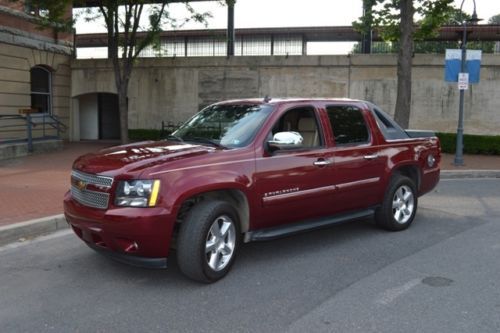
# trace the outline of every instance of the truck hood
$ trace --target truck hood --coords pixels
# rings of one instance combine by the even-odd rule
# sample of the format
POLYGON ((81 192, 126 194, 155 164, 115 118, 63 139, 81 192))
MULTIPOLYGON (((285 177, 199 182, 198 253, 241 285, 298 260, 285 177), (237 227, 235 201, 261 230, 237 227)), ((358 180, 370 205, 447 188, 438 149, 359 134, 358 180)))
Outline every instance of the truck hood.
POLYGON ((148 141, 112 147, 101 150, 97 152, 84 155, 76 159, 73 165, 73 169, 92 174, 101 174, 114 177, 119 174, 130 174, 139 173, 151 167, 168 162, 206 154, 216 151, 216 148, 199 145, 178 142, 164 141, 148 141))

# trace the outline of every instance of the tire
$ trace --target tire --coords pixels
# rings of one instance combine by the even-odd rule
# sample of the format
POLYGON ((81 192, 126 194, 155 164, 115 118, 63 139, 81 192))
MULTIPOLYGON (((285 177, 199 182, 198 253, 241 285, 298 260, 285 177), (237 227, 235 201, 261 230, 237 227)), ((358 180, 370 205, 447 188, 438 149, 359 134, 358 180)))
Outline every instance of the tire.
POLYGON ((409 178, 399 174, 393 176, 386 192, 382 205, 376 211, 375 216, 375 220, 378 226, 391 231, 398 231, 406 229, 410 226, 414 219, 417 210, 418 202, 418 197, 415 183, 409 178))
POLYGON ((177 253, 178 265, 182 273, 189 278, 200 282, 209 283, 214 282, 224 277, 230 269, 233 263, 240 244, 240 224, 237 212, 231 205, 223 201, 217 201, 207 200, 196 204, 188 213, 185 219, 180 226, 177 247, 177 253))

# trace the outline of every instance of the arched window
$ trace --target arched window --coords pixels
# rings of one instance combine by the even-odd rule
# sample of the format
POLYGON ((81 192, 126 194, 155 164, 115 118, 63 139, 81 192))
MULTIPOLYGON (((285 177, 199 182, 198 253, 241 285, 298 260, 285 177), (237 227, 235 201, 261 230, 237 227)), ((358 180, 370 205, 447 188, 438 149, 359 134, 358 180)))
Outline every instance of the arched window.
POLYGON ((51 97, 52 93, 51 76, 51 72, 47 68, 40 66, 36 66, 30 69, 31 85, 31 108, 38 110, 38 112, 48 113, 52 113, 52 102, 51 97))

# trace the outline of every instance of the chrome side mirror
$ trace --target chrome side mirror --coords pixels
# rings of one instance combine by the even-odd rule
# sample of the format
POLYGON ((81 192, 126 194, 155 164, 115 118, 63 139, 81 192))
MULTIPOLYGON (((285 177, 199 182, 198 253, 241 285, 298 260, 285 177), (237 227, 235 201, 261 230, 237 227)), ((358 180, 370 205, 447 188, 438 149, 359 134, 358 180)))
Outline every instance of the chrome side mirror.
POLYGON ((291 131, 287 132, 279 132, 273 135, 273 139, 268 141, 267 143, 269 147, 275 150, 280 149, 280 150, 297 148, 302 146, 303 138, 300 133, 291 131))

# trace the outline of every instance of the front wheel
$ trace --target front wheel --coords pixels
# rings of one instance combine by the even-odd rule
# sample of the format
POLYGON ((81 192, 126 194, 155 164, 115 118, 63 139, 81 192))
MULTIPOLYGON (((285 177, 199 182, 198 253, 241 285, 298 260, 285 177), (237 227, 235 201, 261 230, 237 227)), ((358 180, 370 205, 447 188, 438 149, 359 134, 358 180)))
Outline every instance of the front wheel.
POLYGON ((388 230, 395 231, 403 230, 409 227, 414 219, 417 210, 418 200, 416 187, 412 179, 401 175, 395 175, 392 179, 383 201, 382 206, 378 208, 375 214, 376 224, 388 230))
POLYGON ((223 201, 203 201, 193 207, 189 212, 180 227, 178 239, 177 251, 178 265, 183 274, 192 279, 202 282, 214 282, 226 275, 234 261, 240 238, 239 218, 237 213, 231 205, 223 201))

